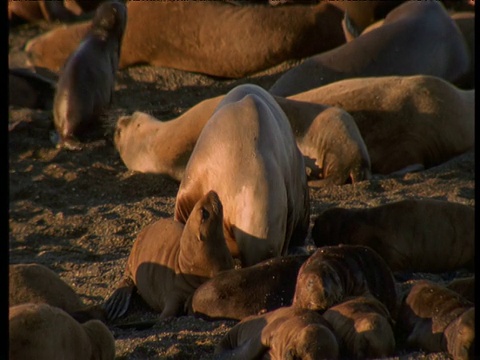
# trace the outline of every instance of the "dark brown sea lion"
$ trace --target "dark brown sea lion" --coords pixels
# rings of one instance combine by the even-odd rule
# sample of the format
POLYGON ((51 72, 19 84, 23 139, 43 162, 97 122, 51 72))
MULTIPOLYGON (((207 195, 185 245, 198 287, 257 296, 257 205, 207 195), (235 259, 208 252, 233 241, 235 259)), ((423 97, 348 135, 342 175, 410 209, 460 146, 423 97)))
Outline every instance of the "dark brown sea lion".
POLYGON ((394 9, 388 14, 382 26, 332 50, 314 55, 281 76, 269 90, 273 95, 288 96, 347 78, 397 75, 404 76, 421 74, 437 76, 451 82, 460 81, 468 70, 470 61, 467 47, 460 31, 441 3, 437 1, 407 1, 394 9))
POLYGON ((78 321, 83 322, 93 319, 105 320, 104 312, 99 306, 93 305, 85 305, 78 294, 52 270, 45 266, 40 264, 30 263, 32 264, 9 264, 9 306, 18 305, 24 303, 45 303, 60 308, 68 313, 78 321))
POLYGON ((460 82, 462 83, 462 87, 467 89, 471 89, 475 88, 475 12, 471 11, 463 11, 461 12, 455 12, 451 14, 451 17, 455 22, 457 26, 461 32, 466 42, 470 57, 470 66, 468 71, 460 82))
POLYGON ((170 218, 161 219, 143 229, 136 238, 127 262, 125 278, 121 280, 116 289, 104 305, 109 321, 124 314, 128 308, 132 291, 136 288, 139 294, 153 310, 160 312, 159 320, 180 314, 188 307, 193 293, 198 286, 221 271, 234 268, 234 262, 226 246, 223 231, 223 206, 218 196, 214 191, 210 191, 197 202, 185 225, 170 218))
POLYGON ((115 360, 115 340, 109 329, 100 320, 90 320, 81 325, 62 309, 46 304, 37 304, 27 303, 9 307, 9 359, 22 360, 34 359, 38 360, 67 359, 90 360, 94 359, 103 360, 115 360))
POLYGON ((125 28, 127 15, 125 5, 115 1, 108 1, 99 6, 92 21, 92 27, 80 44, 68 59, 60 75, 54 99, 54 124, 59 137, 59 146, 65 146, 69 148, 78 148, 79 146, 75 138, 90 129, 104 115, 111 105, 123 33, 125 28))
MULTIPOLYGON (((339 108, 276 97, 275 99, 287 116, 299 148, 304 158, 310 187, 334 184, 340 185, 349 181, 354 183, 371 177, 368 151, 353 119, 348 113, 339 108)), ((177 118, 169 121, 161 121, 146 113, 136 112, 130 116, 122 116, 117 121, 114 138, 116 148, 125 165, 131 170, 148 173, 165 174, 180 182, 194 146, 202 129, 224 96, 219 96, 201 102, 177 118)), ((254 94, 264 97, 265 91, 254 84, 241 84, 234 89, 239 96, 254 94)))
POLYGON ((418 168, 428 168, 442 163, 473 148, 475 140, 474 132, 475 116, 475 90, 462 90, 437 77, 419 75, 406 77, 402 76, 372 77, 343 80, 290 97, 290 99, 339 107, 351 114, 354 119, 369 152, 373 173, 388 174, 403 170, 414 165, 418 168))
POLYGON ((291 305, 293 298, 298 271, 309 255, 291 255, 269 259, 248 267, 229 270, 220 273, 197 288, 192 299, 192 313, 196 315, 210 320, 215 319, 226 319, 241 320, 245 317, 271 311, 281 307, 291 305))
POLYGON ((463 278, 456 278, 446 284, 447 288, 456 292, 465 298, 475 304, 475 275, 463 278))
POLYGON ((475 309, 474 304, 462 297, 454 291, 435 283, 424 280, 414 284, 401 303, 397 320, 397 327, 407 334, 407 345, 413 349, 420 349, 427 352, 434 352, 447 351, 456 360, 474 360, 475 329, 474 318, 475 309))
MULTIPOLYGON (((220 1, 152 1, 146 2, 128 1, 128 20, 122 46, 119 67, 123 68, 138 64, 149 64, 155 66, 168 67, 222 77, 237 78, 268 68, 290 59, 298 59, 331 49, 345 42, 341 25, 342 11, 329 4, 278 6, 274 7, 262 6, 237 6, 220 1)), ((32 64, 58 71, 68 57, 78 45, 88 29, 89 22, 54 29, 29 41, 26 48, 32 64)))
POLYGON ((305 262, 299 270, 297 280, 293 302, 292 305, 319 311, 323 311, 351 296, 372 295, 386 306, 392 316, 396 315, 396 292, 395 281, 392 273, 385 261, 373 250, 367 246, 353 245, 339 245, 335 246, 324 246, 317 249, 305 262))
POLYGON ((287 254, 289 247, 302 246, 308 231, 310 210, 309 195, 304 160, 298 148, 286 115, 268 92, 258 87, 262 95, 252 94, 245 95, 242 88, 235 88, 226 95, 204 127, 199 137, 188 162, 177 194, 175 208, 175 219, 185 224, 195 203, 211 188, 217 192, 224 206, 224 231, 227 244, 233 256, 240 259, 242 266, 249 266, 270 258, 287 254))
POLYGON ((445 272, 465 268, 473 271, 475 253, 474 249, 475 243, 475 217, 474 208, 463 204, 433 199, 406 199, 369 208, 331 208, 325 210, 316 217, 312 231, 312 238, 317 246, 344 244, 369 246, 377 252, 386 262, 392 271, 425 272, 445 272))
POLYGON ((340 352, 349 358, 359 359, 382 358, 388 357, 394 354, 396 344, 393 329, 393 321, 389 312, 383 303, 371 296, 356 296, 331 307, 324 312, 323 316, 330 324, 339 341, 340 352))
POLYGON ((324 359, 337 359, 339 352, 338 344, 329 324, 319 313, 311 310, 293 307, 284 307, 261 315, 247 317, 230 329, 215 348, 215 359, 262 359, 266 357, 273 360, 292 359, 317 360, 324 359))
POLYGON ((24 107, 35 109, 51 110, 53 106, 53 101, 56 85, 56 81, 42 75, 28 68, 9 68, 9 105, 24 107))

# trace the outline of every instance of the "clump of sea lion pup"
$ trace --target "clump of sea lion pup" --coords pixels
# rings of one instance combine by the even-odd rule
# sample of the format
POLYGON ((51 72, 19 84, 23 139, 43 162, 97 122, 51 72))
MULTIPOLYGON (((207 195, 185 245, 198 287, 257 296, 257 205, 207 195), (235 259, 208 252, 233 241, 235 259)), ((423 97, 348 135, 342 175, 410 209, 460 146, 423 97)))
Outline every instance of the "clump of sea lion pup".
MULTIPOLYGON (((323 99, 333 108, 339 101, 330 89, 350 83, 348 79, 329 85, 330 100, 311 92, 291 94, 291 74, 303 70, 301 66, 272 86, 273 93, 294 95, 289 99, 273 95, 254 85, 239 86, 223 97, 202 105, 202 126, 172 157, 182 153, 181 161, 158 166, 161 170, 150 171, 159 162, 141 163, 143 172, 165 172, 180 182, 173 218, 161 219, 143 229, 136 238, 128 258, 124 276, 108 299, 98 306, 85 307, 73 290, 48 269, 40 266, 10 267, 9 345, 11 357, 48 359, 59 355, 68 358, 72 352, 84 351, 85 358, 114 359, 116 342, 107 326, 127 314, 134 289, 158 315, 158 321, 185 314, 211 319, 234 319, 238 321, 217 344, 214 356, 219 359, 240 358, 303 359, 372 358, 392 356, 403 342, 410 349, 431 352, 447 352, 456 360, 474 359, 474 278, 454 280, 444 286, 426 281, 416 282, 404 293, 398 291, 397 272, 442 272, 474 268, 474 209, 466 205, 431 199, 401 201, 363 209, 329 208, 314 218, 312 238, 317 248, 311 255, 289 255, 292 245, 303 245, 310 212, 306 172, 308 155, 312 154, 311 145, 320 143, 327 149, 318 156, 325 165, 339 163, 324 155, 332 148, 323 141, 312 141, 308 131, 298 134, 302 119, 298 120, 295 114, 312 113, 307 130, 319 114, 330 109, 312 105, 323 99), (241 212, 230 199, 246 194, 243 179, 225 180, 229 171, 239 167, 234 161, 247 147, 259 164, 249 158, 244 162, 257 167, 243 171, 251 176, 264 166, 276 174, 264 173, 257 190, 245 203, 258 205, 246 213, 255 213, 248 232, 242 229, 245 213, 236 222, 233 215, 241 212), (258 229, 273 229, 280 223, 279 230, 262 245, 267 236, 251 236, 258 229), (242 132, 246 137, 234 142, 226 137, 242 132), (232 146, 219 156, 217 144, 232 146), (207 159, 220 157, 224 161, 213 166, 207 159), (243 268, 234 269, 234 257, 241 259, 243 268), (272 146, 261 147, 262 142, 249 142, 251 138, 260 139, 272 146), (282 191, 259 196, 279 187, 282 191), (61 348, 55 338, 66 342, 61 348)), ((54 101, 54 123, 60 139, 58 145, 78 150, 78 136, 109 109, 126 25, 126 7, 119 2, 107 2, 99 7, 84 41, 67 61, 58 81, 54 101), (95 83, 103 84, 94 95, 85 93, 82 88, 95 83)), ((352 115, 334 110, 335 115, 343 119, 330 126, 340 133, 338 126, 355 142, 355 165, 335 170, 341 173, 328 185, 342 185, 348 177, 354 182, 369 179, 371 167, 383 173, 391 173, 410 165, 428 166, 473 146, 473 137, 466 135, 457 140, 444 130, 453 143, 445 145, 447 156, 438 148, 431 161, 420 151, 412 155, 413 162, 382 169, 386 162, 368 154, 382 154, 382 149, 371 147, 365 119, 351 104, 352 115)), ((432 76, 418 75, 410 77, 385 77, 380 81, 423 83, 427 90, 432 82, 456 103, 470 105, 475 91, 460 91, 444 80, 432 76)), ((115 145, 130 168, 125 137, 130 125, 144 119, 155 127, 155 120, 138 113, 118 120, 115 145)), ((396 23, 417 4, 398 10, 379 27, 396 23)), ((460 121, 466 134, 472 125, 473 113, 470 108, 463 112, 460 121)), ((460 66, 445 75, 451 81, 461 78, 456 72, 466 67, 465 52, 460 52, 460 66)), ((373 27, 358 37, 361 41, 375 38, 379 33, 373 27)), ((417 107, 438 110, 438 106, 422 101, 417 107)), ((305 64, 318 67, 324 57, 305 64)), ((371 87, 378 79, 373 78, 363 82, 371 87)), ((435 13, 437 5, 429 5, 435 13)))

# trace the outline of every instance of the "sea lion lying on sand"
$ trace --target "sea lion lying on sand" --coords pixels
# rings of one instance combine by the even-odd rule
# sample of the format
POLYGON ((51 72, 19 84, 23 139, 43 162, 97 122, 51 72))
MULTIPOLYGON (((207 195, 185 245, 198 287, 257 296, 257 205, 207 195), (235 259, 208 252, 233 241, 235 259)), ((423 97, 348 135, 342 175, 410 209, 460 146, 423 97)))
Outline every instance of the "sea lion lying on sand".
POLYGON ((393 76, 350 79, 340 81, 289 97, 289 99, 340 107, 352 115, 368 150, 371 162, 372 173, 387 174, 403 171, 413 166, 418 169, 428 168, 442 163, 473 148, 475 141, 475 90, 462 90, 440 78, 426 75, 416 76, 393 76))
POLYGON ((249 266, 270 258, 287 254, 289 248, 303 245, 308 230, 310 209, 309 196, 304 160, 297 146, 289 123, 285 114, 276 102, 265 90, 258 88, 262 95, 252 94, 245 95, 241 88, 234 88, 223 99, 204 127, 196 143, 187 165, 177 193, 174 218, 178 221, 185 223, 194 204, 211 188, 217 192, 224 206, 224 232, 228 247, 233 256, 240 259, 242 266, 249 266))
MULTIPOLYGON (((237 78, 268 68, 290 59, 299 59, 334 48, 345 42, 341 25, 342 11, 327 3, 320 3, 312 6, 302 5, 293 5, 286 7, 248 6, 237 6, 219 1, 182 2, 166 1, 155 1, 145 2, 127 1, 128 20, 122 45, 119 65, 121 69, 131 65, 146 64, 163 67, 168 67, 222 77, 237 78)), ((90 26, 90 21, 57 28, 30 40, 25 47, 30 63, 57 71, 62 67, 68 57, 78 45, 90 26)))
POLYGON ((215 349, 216 359, 259 359, 266 355, 273 360, 290 359, 318 360, 323 359, 337 359, 339 351, 338 344, 329 324, 320 314, 311 310, 293 307, 284 307, 261 315, 247 317, 230 329, 215 349))
POLYGON ((436 273, 456 270, 462 268, 473 270, 475 253, 474 249, 475 243, 475 219, 474 208, 463 204, 433 199, 407 199, 369 208, 348 209, 340 208, 331 208, 325 210, 316 217, 312 231, 312 238, 317 246, 345 244, 368 246, 376 251, 386 262, 392 271, 425 272, 432 272, 436 273))
MULTIPOLYGON (((358 129, 350 115, 340 108, 276 97, 276 101, 285 113, 289 121, 297 143, 305 162, 309 186, 313 187, 333 184, 341 185, 347 182, 353 183, 371 178, 369 154, 358 129)), ((148 114, 138 111, 129 116, 121 116, 116 123, 114 138, 115 146, 124 164, 131 170, 148 173, 165 174, 180 182, 194 146, 204 126, 224 96, 219 96, 201 102, 193 107, 177 118, 169 121, 161 121, 148 114)), ((264 96, 266 92, 255 84, 243 84, 234 88, 239 97, 248 94, 264 96)))
POLYGON ((201 285, 195 290, 192 300, 192 313, 203 318, 212 319, 227 319, 240 320, 251 315, 256 315, 282 307, 291 305, 293 298, 298 271, 309 255, 292 255, 272 258, 248 267, 223 271, 201 285))
POLYGON ((208 191, 195 205, 185 225, 170 218, 160 219, 144 228, 136 238, 127 262, 125 277, 121 280, 116 289, 103 305, 109 320, 113 320, 123 315, 128 309, 132 292, 135 288, 140 295, 153 310, 160 312, 159 319, 175 316, 184 312, 189 306, 193 293, 198 286, 221 271, 234 268, 234 262, 226 246, 223 231, 223 206, 215 191, 208 191))
POLYGON ((397 327, 407 333, 407 345, 411 348, 431 352, 447 351, 455 360, 474 360, 475 329, 474 318, 475 309, 473 304, 452 290, 438 284, 423 280, 413 285, 401 303, 397 320, 397 327))
POLYGON ((9 358, 17 360, 26 359, 46 360, 57 359, 70 359, 89 360, 93 359, 106 360, 115 360, 115 340, 109 329, 100 320, 90 320, 81 324, 60 308, 46 304, 38 304, 26 303, 9 307, 9 358))
POLYGON ((440 77, 450 82, 461 81, 469 69, 470 59, 465 41, 460 31, 441 3, 437 1, 407 1, 393 9, 386 17, 382 25, 337 48, 314 55, 281 76, 270 89, 271 94, 282 96, 289 96, 344 79, 362 77, 398 75, 402 76, 422 74, 440 77))

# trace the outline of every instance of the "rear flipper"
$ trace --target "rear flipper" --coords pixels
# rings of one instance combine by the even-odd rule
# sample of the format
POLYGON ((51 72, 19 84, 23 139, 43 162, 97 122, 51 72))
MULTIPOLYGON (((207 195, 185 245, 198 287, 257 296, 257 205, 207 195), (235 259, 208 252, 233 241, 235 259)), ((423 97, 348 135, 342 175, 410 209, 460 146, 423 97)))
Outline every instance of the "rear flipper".
POLYGON ((128 309, 130 304, 133 292, 136 287, 132 279, 130 278, 125 278, 120 282, 118 287, 113 293, 105 302, 103 305, 103 308, 109 321, 114 320, 124 315, 128 309))

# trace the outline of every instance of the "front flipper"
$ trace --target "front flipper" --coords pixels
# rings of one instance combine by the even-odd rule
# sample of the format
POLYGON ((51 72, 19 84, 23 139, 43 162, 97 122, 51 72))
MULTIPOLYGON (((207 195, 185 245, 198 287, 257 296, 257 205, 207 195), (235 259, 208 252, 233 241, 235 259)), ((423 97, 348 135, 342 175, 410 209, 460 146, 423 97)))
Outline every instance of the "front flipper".
POLYGON ((107 299, 103 305, 103 307, 107 315, 107 319, 110 321, 114 320, 120 317, 126 313, 130 304, 133 292, 136 287, 132 279, 130 278, 126 278, 121 281, 116 289, 111 296, 107 299))

